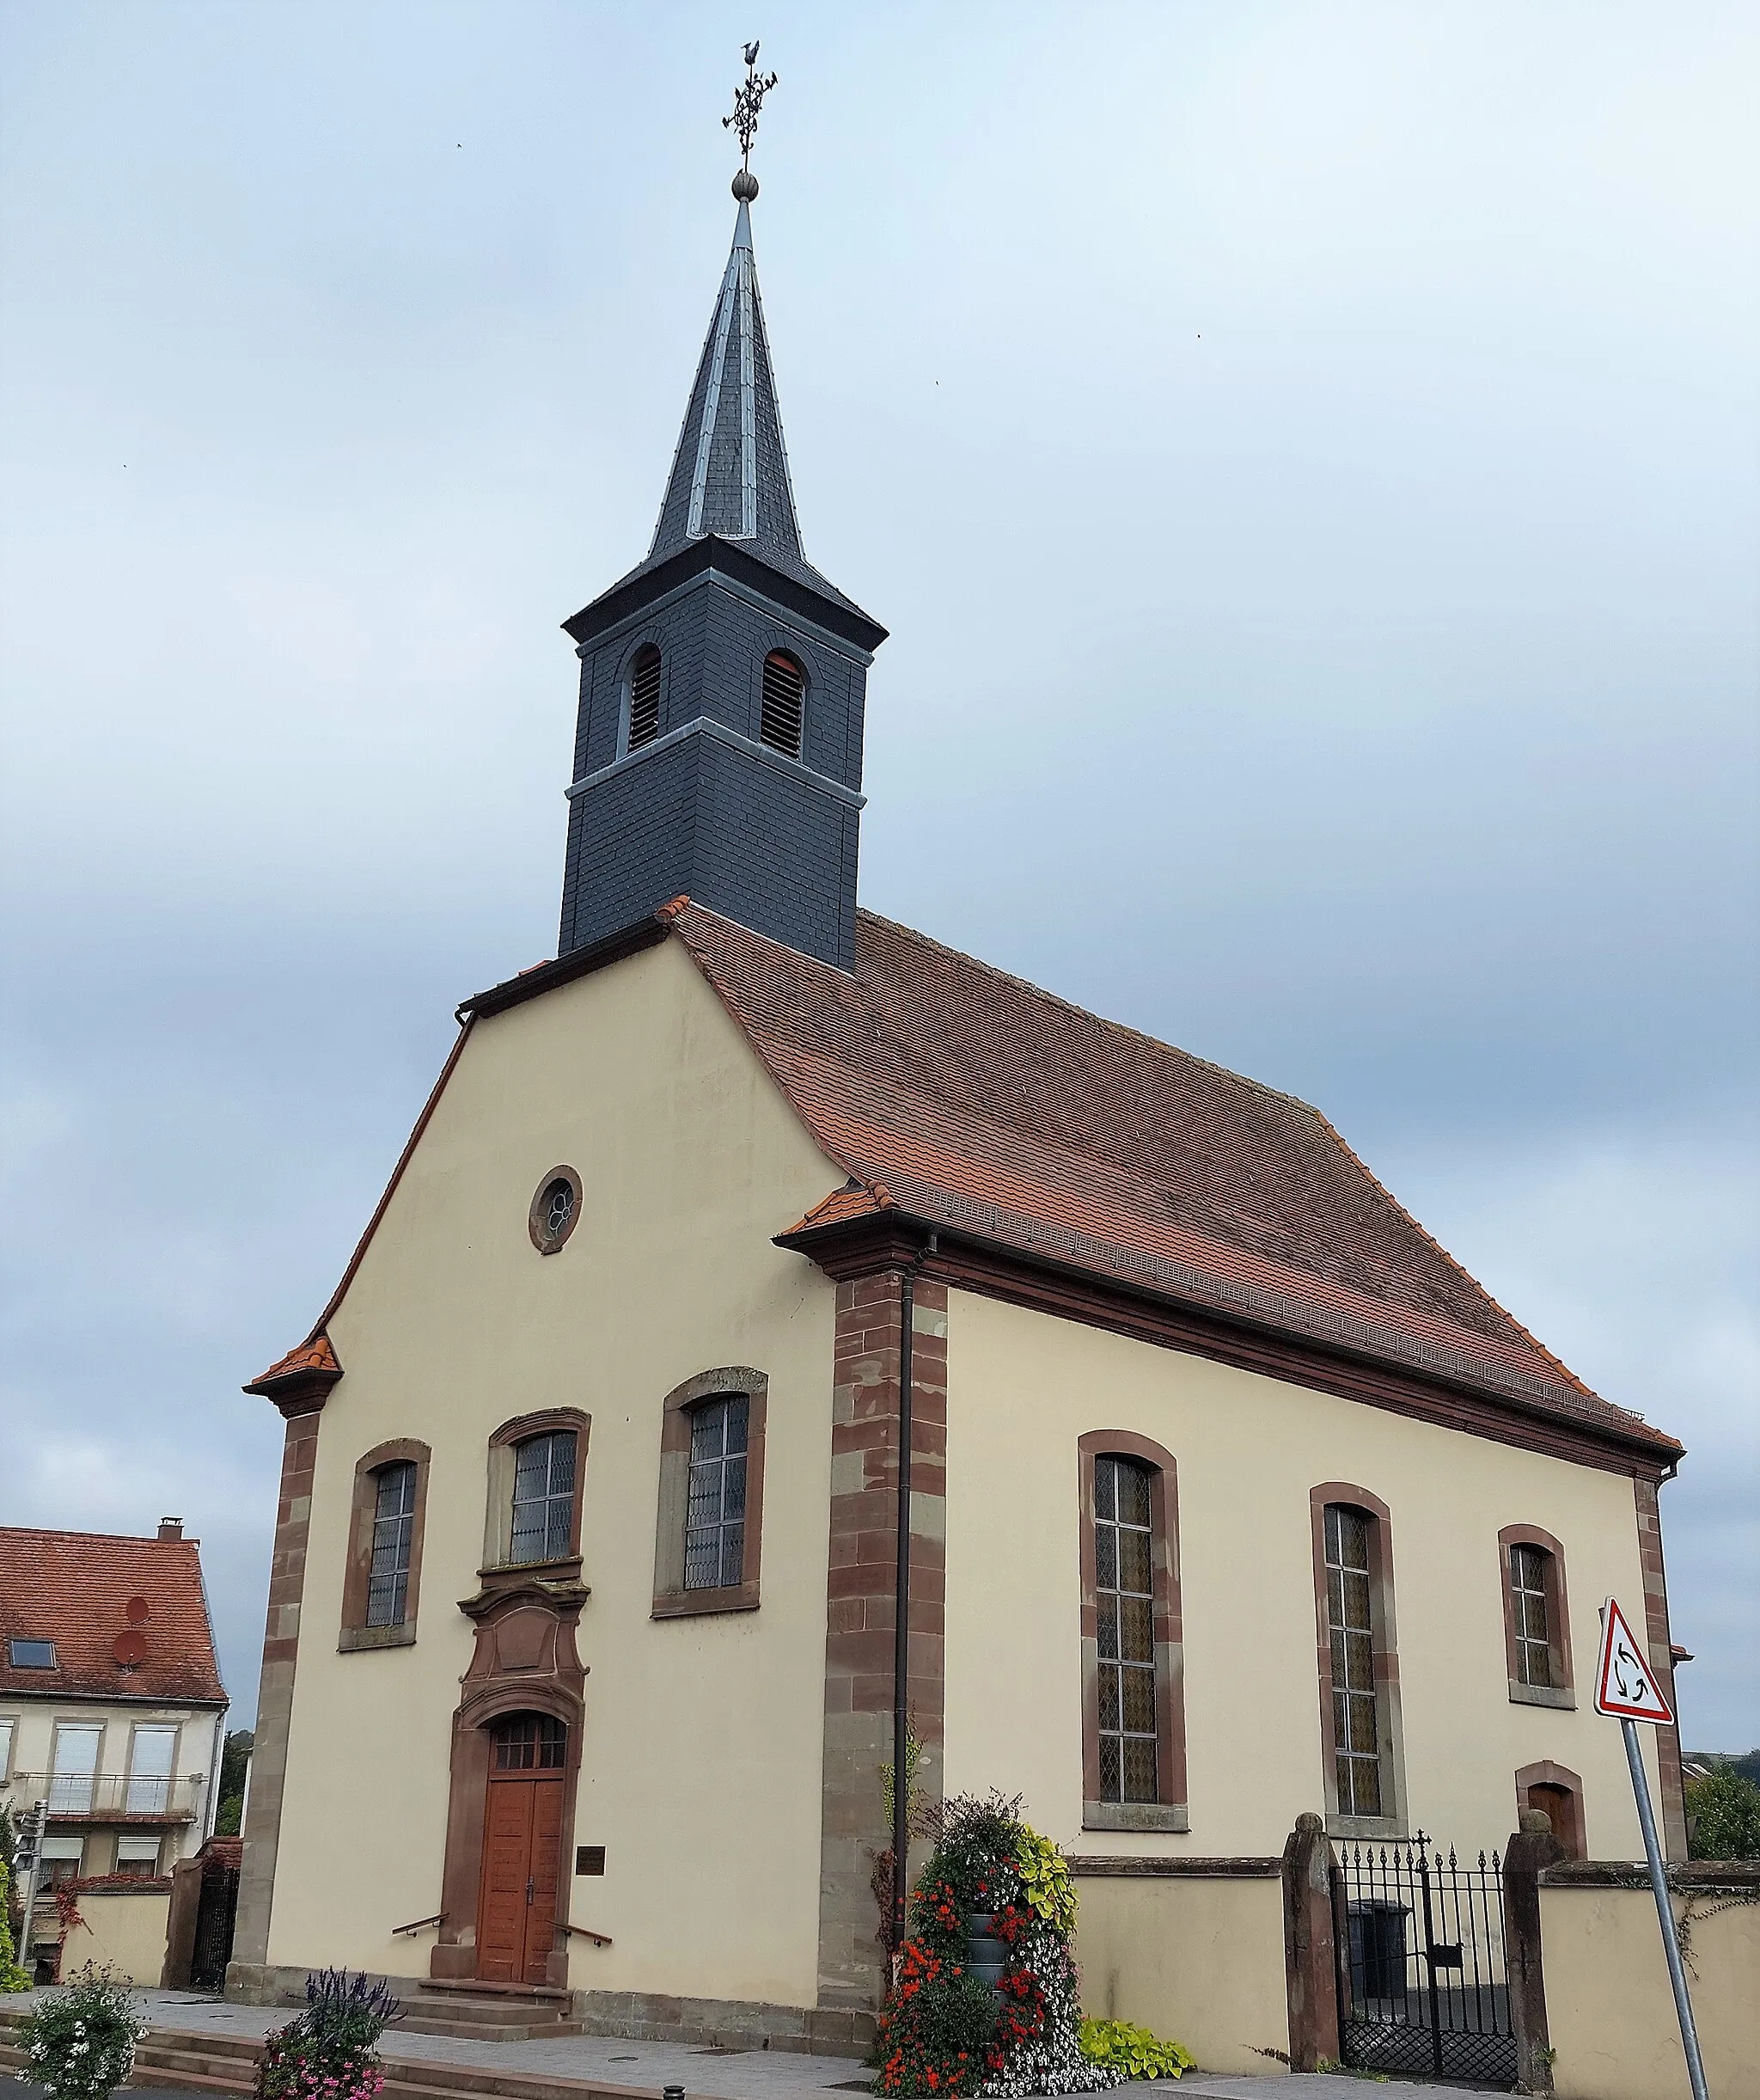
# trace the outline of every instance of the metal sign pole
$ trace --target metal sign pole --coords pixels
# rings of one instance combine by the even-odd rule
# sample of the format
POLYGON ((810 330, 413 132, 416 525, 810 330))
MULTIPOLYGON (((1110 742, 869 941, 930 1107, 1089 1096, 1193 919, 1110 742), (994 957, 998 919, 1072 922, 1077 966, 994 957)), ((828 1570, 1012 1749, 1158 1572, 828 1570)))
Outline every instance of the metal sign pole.
POLYGON ((1627 1754, 1680 2028, 1694 2100, 1709 2100, 1682 1957, 1666 1882, 1635 1721, 1623 1717, 1622 1723, 1627 1754))

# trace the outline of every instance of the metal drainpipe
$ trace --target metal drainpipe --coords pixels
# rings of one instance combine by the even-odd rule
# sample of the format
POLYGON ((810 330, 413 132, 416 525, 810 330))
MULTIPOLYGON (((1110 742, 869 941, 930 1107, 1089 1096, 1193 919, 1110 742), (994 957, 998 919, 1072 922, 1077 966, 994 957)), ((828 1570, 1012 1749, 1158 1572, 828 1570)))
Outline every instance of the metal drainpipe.
POLYGON ((895 1954, 903 1945, 908 1887, 908 1793, 907 1764, 908 1734, 908 1660, 914 1374, 913 1346, 915 1280, 922 1262, 937 1250, 937 1235, 932 1233, 924 1246, 902 1270, 901 1287, 898 1492, 895 1562, 893 1730, 893 1944, 895 1954))

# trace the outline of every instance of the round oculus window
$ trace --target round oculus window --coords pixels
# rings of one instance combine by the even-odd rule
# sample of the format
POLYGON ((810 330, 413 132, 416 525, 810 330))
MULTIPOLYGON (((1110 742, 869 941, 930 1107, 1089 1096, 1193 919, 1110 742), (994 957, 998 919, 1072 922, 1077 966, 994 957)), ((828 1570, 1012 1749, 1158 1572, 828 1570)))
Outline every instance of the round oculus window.
POLYGON ((578 1174, 571 1167, 559 1165, 542 1179, 533 1198, 529 1220, 531 1241, 541 1254, 558 1252, 573 1231, 579 1215, 582 1200, 582 1185, 578 1174))

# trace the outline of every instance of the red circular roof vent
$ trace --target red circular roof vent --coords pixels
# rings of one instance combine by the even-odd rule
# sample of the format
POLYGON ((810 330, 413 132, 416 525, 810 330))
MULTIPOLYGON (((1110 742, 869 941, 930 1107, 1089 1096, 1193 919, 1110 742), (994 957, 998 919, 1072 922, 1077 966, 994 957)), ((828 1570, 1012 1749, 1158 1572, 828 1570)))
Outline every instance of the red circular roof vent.
POLYGON ((150 1616, 150 1609, 147 1600, 143 1596, 137 1595, 130 1599, 125 1607, 125 1616, 131 1626, 138 1626, 145 1622, 150 1616))
POLYGON ((148 1650, 145 1637, 138 1629, 131 1628, 119 1634, 113 1644, 112 1652, 116 1663, 122 1668, 130 1668, 138 1665, 145 1659, 148 1650))

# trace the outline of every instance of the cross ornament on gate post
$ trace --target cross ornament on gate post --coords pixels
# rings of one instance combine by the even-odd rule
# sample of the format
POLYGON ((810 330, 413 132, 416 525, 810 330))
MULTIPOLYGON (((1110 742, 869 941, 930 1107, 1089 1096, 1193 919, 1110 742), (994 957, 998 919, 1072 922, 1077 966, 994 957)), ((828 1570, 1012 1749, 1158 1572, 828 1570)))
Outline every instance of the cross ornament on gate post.
POLYGON ((1596 1712, 1620 1720, 1694 2100, 1708 2100, 1708 2093, 1637 1730, 1637 1722, 1671 1726, 1675 1717, 1653 1670, 1616 1600, 1610 1595, 1602 1607, 1603 1633, 1596 1673, 1593 1704, 1596 1712))

